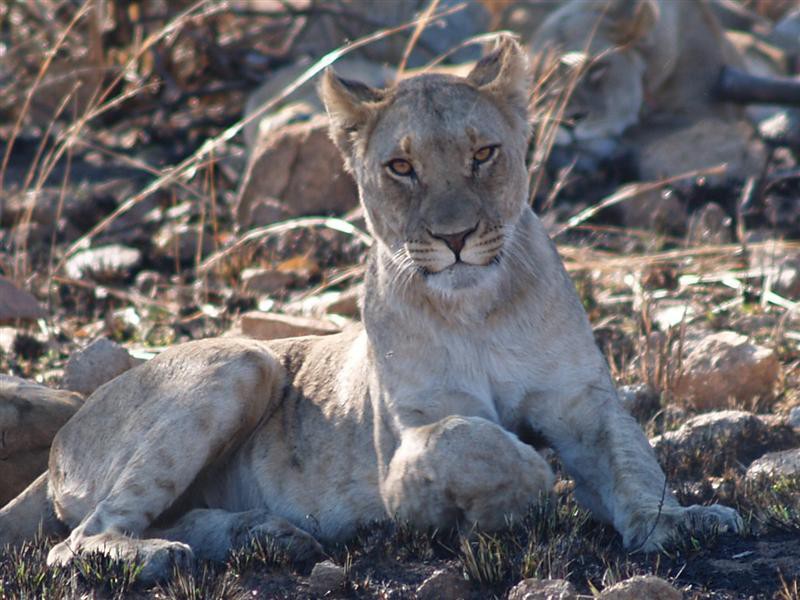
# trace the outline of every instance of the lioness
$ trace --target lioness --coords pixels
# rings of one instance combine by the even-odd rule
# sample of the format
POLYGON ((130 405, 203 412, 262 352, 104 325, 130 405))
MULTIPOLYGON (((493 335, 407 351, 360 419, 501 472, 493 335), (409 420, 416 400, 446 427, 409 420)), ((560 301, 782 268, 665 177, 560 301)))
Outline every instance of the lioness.
POLYGON ((54 439, 48 471, 0 512, 0 541, 14 544, 34 535, 41 520, 47 533, 64 523, 72 532, 49 552, 49 564, 64 564, 77 554, 95 551, 143 562, 143 580, 168 575, 171 564, 195 557, 217 559, 256 536, 275 536, 301 559, 318 554, 318 540, 343 540, 361 523, 393 516, 419 526, 499 528, 552 488, 554 476, 544 458, 525 441, 544 436, 575 479, 577 498, 599 518, 616 526, 628 548, 653 551, 669 540, 679 525, 739 530, 741 521, 734 510, 720 506, 681 507, 666 488, 664 476, 641 429, 623 409, 574 288, 540 222, 529 207, 526 159, 529 85, 525 53, 515 41, 504 37, 495 51, 480 61, 466 78, 425 73, 381 91, 326 73, 321 86, 333 137, 357 181, 374 244, 371 251, 363 301, 363 324, 336 336, 295 338, 271 343, 216 338, 179 345, 99 388, 54 439))
POLYGON ((631 126, 660 115, 695 119, 705 115, 741 117, 741 109, 729 104, 716 102, 710 93, 723 65, 743 67, 744 62, 704 0, 608 0, 593 2, 570 0, 548 15, 532 36, 531 45, 534 52, 557 51, 565 78, 578 77, 578 82, 569 100, 565 116, 567 127, 559 143, 575 142, 578 146, 600 147, 604 141, 609 144, 631 126))

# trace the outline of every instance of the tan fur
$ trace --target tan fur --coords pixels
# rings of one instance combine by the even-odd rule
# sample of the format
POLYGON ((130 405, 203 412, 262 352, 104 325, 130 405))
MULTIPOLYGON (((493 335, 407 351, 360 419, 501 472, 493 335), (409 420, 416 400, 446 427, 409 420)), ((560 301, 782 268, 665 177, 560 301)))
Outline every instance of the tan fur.
MULTIPOLYGON (((65 563, 76 553, 98 550, 120 557, 144 560, 148 577, 164 576, 171 560, 184 561, 194 555, 218 559, 251 537, 274 536, 304 560, 319 552, 316 540, 344 540, 362 523, 395 516, 420 526, 501 528, 509 517, 518 516, 552 488, 553 472, 535 449, 522 441, 540 435, 550 442, 574 478, 579 499, 621 533, 628 548, 658 549, 681 523, 739 528, 736 511, 718 506, 682 508, 665 488, 664 476, 641 429, 622 408, 574 288, 540 222, 528 206, 525 56, 514 40, 504 38, 497 51, 481 61, 468 78, 423 74, 387 90, 372 90, 325 75, 321 89, 332 121, 332 132, 357 180, 370 230, 375 237, 365 284, 363 323, 335 336, 298 338, 270 343, 225 339, 192 342, 171 349, 100 388, 54 440, 49 469, 49 494, 57 515, 73 532, 50 552, 50 563, 65 563), (417 177, 399 178, 384 165, 399 158, 411 162, 417 177), (468 230, 458 263, 445 237, 468 230), (497 143, 495 157, 478 166, 472 159, 477 149, 497 143)), ((16 516, 12 506, 0 513, 3 542, 19 541, 2 526, 16 516)))
POLYGON ((708 115, 738 117, 741 109, 714 101, 711 90, 723 65, 743 66, 743 59, 729 41, 704 0, 609 0, 593 2, 570 0, 547 17, 531 39, 534 52, 556 51, 561 60, 564 80, 580 76, 564 115, 572 126, 565 130, 562 141, 572 137, 580 145, 614 138, 633 125, 651 118, 697 118, 708 115))

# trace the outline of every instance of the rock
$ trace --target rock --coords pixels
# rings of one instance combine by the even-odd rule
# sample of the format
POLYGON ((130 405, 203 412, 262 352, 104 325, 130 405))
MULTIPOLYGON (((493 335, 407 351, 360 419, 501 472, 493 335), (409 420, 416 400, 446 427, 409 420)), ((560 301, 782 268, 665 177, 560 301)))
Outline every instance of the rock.
POLYGON ((338 591, 343 587, 346 581, 346 577, 344 569, 329 560, 318 563, 314 566, 309 577, 309 581, 310 591, 317 596, 324 596, 329 593, 338 591))
POLYGON ((782 296, 791 300, 800 300, 800 253, 789 251, 776 242, 761 245, 753 248, 748 259, 749 269, 762 271, 769 281, 772 290, 782 296))
MULTIPOLYGON (((638 148, 639 174, 641 179, 646 181, 675 176, 694 170, 708 168, 722 164, 726 165, 725 174, 705 178, 715 184, 724 182, 729 177, 742 178, 758 175, 764 163, 766 154, 762 144, 752 139, 754 133, 751 125, 745 121, 708 117, 688 124, 664 123, 648 123, 628 135, 633 146, 638 148)), ((690 179, 675 185, 691 185, 690 179)))
POLYGON ((599 599, 608 600, 682 600, 682 594, 663 579, 650 575, 636 576, 604 589, 599 595, 599 599))
POLYGON ((739 464, 748 464, 769 451, 791 448, 800 442, 800 438, 783 419, 768 415, 757 415, 743 411, 726 410, 699 415, 688 420, 679 429, 665 433, 650 440, 660 462, 671 475, 684 478, 706 475, 720 475, 727 467, 739 464))
POLYGON ((788 418, 788 424, 792 427, 796 429, 800 429, 800 406, 795 406, 790 410, 788 418))
POLYGON ((464 577, 450 569, 440 569, 435 571, 417 588, 415 597, 419 600, 461 600, 470 597, 470 586, 464 577))
POLYGON ((565 580, 555 579, 542 580, 530 578, 522 581, 512 588, 508 595, 508 600, 575 600, 579 597, 577 591, 571 583, 565 580))
POLYGON ((660 408, 660 396, 652 387, 646 384, 640 383, 640 384, 621 386, 618 390, 618 396, 625 410, 633 416, 640 422, 648 421, 660 408))
POLYGON ((746 474, 746 478, 750 480, 757 480, 761 478, 777 479, 785 477, 800 477, 800 448, 795 448, 789 450, 767 453, 753 462, 748 468, 746 474))
POLYGON ((90 277, 97 281, 110 281, 127 278, 135 267, 140 263, 142 256, 140 250, 120 245, 110 245, 102 247, 92 248, 77 253, 66 262, 65 269, 67 276, 73 279, 81 279, 85 277, 90 277))
POLYGON ((253 338, 267 340, 309 335, 325 335, 339 332, 339 328, 329 322, 310 318, 271 313, 252 311, 242 315, 240 321, 241 330, 243 335, 253 338))
POLYGON ((618 208, 621 214, 621 218, 626 227, 641 229, 675 232, 682 232, 688 219, 688 215, 683 201, 671 189, 646 191, 620 204, 618 208))
POLYGON ((345 172, 340 153, 328 136, 328 122, 326 116, 318 116, 308 122, 289 125, 276 132, 255 148, 250 158, 239 189, 235 210, 235 215, 238 226, 243 229, 270 224, 255 220, 254 206, 259 198, 270 197, 279 199, 291 216, 330 214, 343 214, 355 207, 358 201, 355 184, 351 176, 345 172))
POLYGON ((677 301, 677 300, 666 299, 654 302, 650 312, 650 317, 653 323, 657 325, 659 331, 666 332, 670 329, 690 324, 697 316, 698 311, 684 300, 677 301))
POLYGON ((204 233, 200 242, 199 237, 198 226, 180 223, 167 223, 155 234, 154 243, 156 252, 159 256, 164 257, 184 263, 191 263, 196 261, 199 243, 201 257, 209 255, 213 251, 214 247, 211 235, 204 233))
POLYGON ((339 292, 337 297, 330 300, 324 307, 325 314, 335 314, 353 318, 360 318, 359 300, 363 291, 359 285, 342 292, 339 292))
POLYGON ((710 244, 717 245, 726 244, 732 242, 732 219, 718 203, 710 202, 692 214, 689 220, 687 231, 687 244, 692 245, 706 245, 710 244))
POLYGON ((19 288, 16 284, 6 277, 0 276, 0 323, 21 320, 34 320, 45 317, 46 313, 32 294, 19 288))
POLYGON ((771 34, 777 44, 789 53, 800 55, 800 8, 794 8, 785 14, 775 26, 771 34))
MULTIPOLYGON (((411 22, 429 6, 424 0, 416 0, 374 3, 368 0, 353 0, 346 3, 348 17, 344 19, 333 11, 329 14, 322 13, 302 31, 294 45, 295 54, 305 53, 314 56, 323 55, 340 44, 342 40, 355 39, 374 32, 378 29, 411 22)), ((469 38, 490 30, 491 15, 482 2, 467 2, 464 9, 431 22, 423 31, 408 60, 408 66, 413 67, 421 66, 458 46, 469 38)), ((398 64, 415 29, 411 28, 367 45, 357 51, 361 55, 381 63, 398 64)), ((454 53, 450 58, 453 63, 461 63, 480 58, 480 46, 474 44, 454 53)), ((459 5, 459 0, 441 0, 436 7, 438 13, 459 5)))
MULTIPOLYGON (((283 98, 277 105, 278 109, 273 109, 260 116, 252 118, 244 128, 244 137, 248 151, 252 152, 259 140, 264 140, 274 132, 286 125, 307 120, 318 114, 324 113, 324 107, 316 90, 321 72, 283 98)), ((245 119, 250 118, 263 106, 279 95, 311 66, 311 61, 305 58, 271 73, 268 79, 250 95, 245 106, 245 119)), ((385 87, 395 79, 397 73, 391 67, 356 56, 346 56, 336 61, 334 68, 338 76, 347 79, 361 82, 372 87, 385 87)))
POLYGON ((707 410, 729 406, 731 397, 741 403, 748 403, 757 398, 771 398, 774 394, 774 388, 780 374, 780 364, 773 350, 749 342, 746 337, 732 331, 721 331, 703 337, 697 341, 687 340, 684 346, 684 357, 682 363, 682 371, 672 390, 677 398, 699 410, 707 410))
POLYGON ((57 431, 82 405, 84 397, 74 392, 53 389, 15 377, 0 375, 0 506, 5 505, 47 468, 50 444, 57 431))
POLYGON ((332 315, 339 315, 353 319, 360 317, 358 302, 361 292, 361 286, 356 286, 343 292, 333 291, 325 292, 293 302, 285 306, 285 311, 290 314, 323 319, 332 315))
POLYGON ((796 150, 800 150, 800 110, 794 109, 785 109, 759 123, 758 129, 761 139, 771 146, 776 147, 785 146, 796 150))
POLYGON ((86 347, 72 354, 66 364, 64 373, 63 384, 65 388, 88 396, 100 386, 142 362, 133 358, 124 347, 106 338, 98 338, 86 347))
POLYGON ((275 269, 250 268, 242 270, 240 277, 244 293, 255 295, 270 295, 284 290, 293 283, 294 279, 293 274, 275 269))
POLYGON ((157 271, 146 270, 144 271, 140 271, 136 276, 134 282, 134 287, 143 295, 152 298, 156 296, 160 287, 166 287, 168 283, 166 277, 157 271))

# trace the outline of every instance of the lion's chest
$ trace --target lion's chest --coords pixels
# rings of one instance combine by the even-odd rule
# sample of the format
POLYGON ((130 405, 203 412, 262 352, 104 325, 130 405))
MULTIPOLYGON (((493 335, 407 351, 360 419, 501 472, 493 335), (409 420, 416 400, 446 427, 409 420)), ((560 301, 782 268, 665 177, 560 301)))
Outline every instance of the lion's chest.
POLYGON ((412 346, 386 351, 382 357, 381 384, 393 409, 399 414, 408 416, 404 421, 408 425, 437 420, 449 415, 480 416, 502 424, 513 420, 518 407, 527 393, 538 388, 551 385, 552 368, 548 373, 548 350, 520 329, 504 328, 481 335, 439 332, 435 335, 420 335, 412 346))

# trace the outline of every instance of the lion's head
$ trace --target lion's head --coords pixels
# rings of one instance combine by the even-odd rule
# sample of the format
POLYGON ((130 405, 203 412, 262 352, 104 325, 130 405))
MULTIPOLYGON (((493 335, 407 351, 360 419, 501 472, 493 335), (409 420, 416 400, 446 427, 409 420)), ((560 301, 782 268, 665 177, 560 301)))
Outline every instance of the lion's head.
POLYGON ((592 142, 614 139, 639 120, 645 99, 646 89, 656 83, 650 79, 660 76, 651 69, 652 52, 660 52, 660 72, 666 76, 676 56, 668 48, 665 55, 659 39, 661 32, 656 26, 660 18, 659 4, 654 0, 612 0, 590 3, 572 0, 566 3, 547 17, 533 37, 532 45, 534 52, 555 52, 558 63, 556 81, 559 86, 575 85, 565 111, 559 142, 591 147, 592 142))
POLYGON ((504 36, 493 52, 480 61, 466 78, 439 74, 424 74, 412 77, 382 91, 341 79, 329 70, 322 80, 321 91, 331 122, 331 135, 343 154, 347 167, 356 178, 369 227, 377 243, 402 274, 420 274, 433 290, 450 291, 489 284, 516 224, 526 206, 528 185, 525 158, 528 139, 527 106, 530 93, 526 54, 513 39, 504 36))

